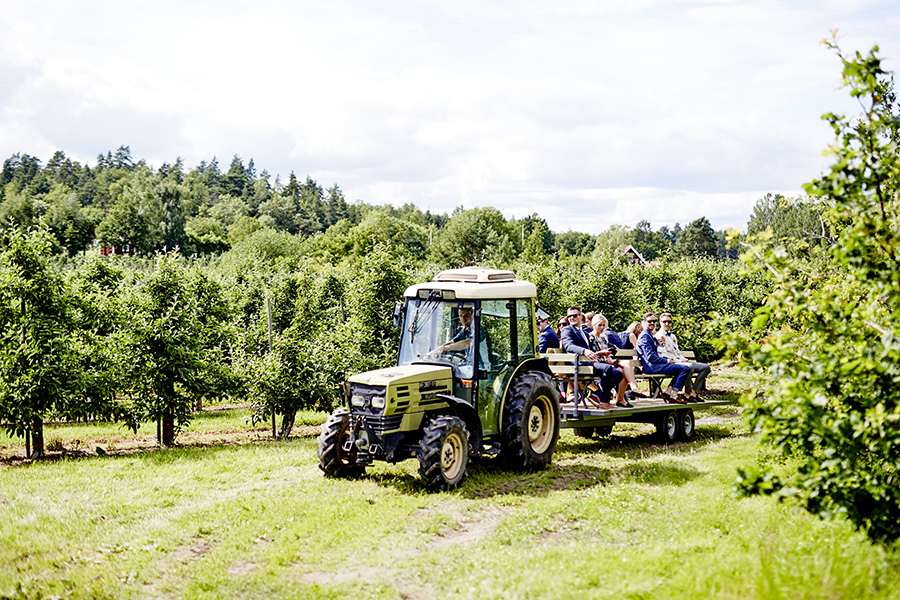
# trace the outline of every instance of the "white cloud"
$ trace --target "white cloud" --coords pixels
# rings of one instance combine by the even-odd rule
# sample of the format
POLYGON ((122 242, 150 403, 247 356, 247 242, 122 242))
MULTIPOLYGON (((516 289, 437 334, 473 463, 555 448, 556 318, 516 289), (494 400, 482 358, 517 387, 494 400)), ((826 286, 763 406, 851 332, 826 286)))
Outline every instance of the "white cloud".
POLYGON ((543 214, 554 229, 600 231, 613 222, 631 225, 646 217, 657 226, 707 216, 716 228, 745 225, 754 202, 768 191, 794 193, 825 164, 820 154, 831 134, 818 118, 822 112, 855 109, 838 87, 840 62, 817 42, 840 26, 847 50, 866 50, 876 41, 893 61, 900 51, 900 23, 890 2, 800 2, 721 0, 568 3, 560 7, 536 1, 451 3, 397 0, 377 4, 347 0, 283 5, 277 2, 21 3, 3 8, 10 32, 0 38, 0 154, 27 152, 45 159, 58 147, 82 162, 124 143, 156 165, 182 155, 190 167, 215 155, 224 167, 236 153, 274 174, 310 174, 326 186, 337 181, 352 199, 395 203, 412 202, 439 212, 458 206, 495 205, 508 215, 543 214))

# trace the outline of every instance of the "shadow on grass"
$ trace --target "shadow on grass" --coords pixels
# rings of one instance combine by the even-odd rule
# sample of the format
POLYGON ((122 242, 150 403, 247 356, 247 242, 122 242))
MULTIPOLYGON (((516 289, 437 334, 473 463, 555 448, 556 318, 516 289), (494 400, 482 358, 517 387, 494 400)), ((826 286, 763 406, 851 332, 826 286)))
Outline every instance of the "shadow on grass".
POLYGON ((70 460, 89 460, 106 461, 126 459, 138 459, 156 465, 187 461, 216 460, 217 456, 227 452, 240 452, 250 448, 260 448, 270 446, 309 443, 310 438, 292 438, 288 440, 256 439, 248 439, 240 441, 222 441, 198 442, 166 448, 161 448, 155 445, 141 446, 106 450, 97 445, 94 450, 88 449, 64 450, 59 452, 53 451, 38 459, 27 459, 22 456, 7 457, 0 460, 0 465, 15 467, 41 463, 52 463, 70 460))
MULTIPOLYGON (((597 460, 586 452, 571 452, 572 447, 545 469, 537 472, 517 472, 508 470, 497 458, 473 459, 469 464, 467 478, 455 493, 465 498, 480 499, 501 496, 521 496, 536 497, 545 496, 555 491, 580 490, 626 482, 655 486, 678 486, 686 484, 703 474, 700 470, 675 460, 672 454, 680 452, 693 444, 679 444, 675 446, 648 445, 647 441, 654 438, 648 435, 631 438, 624 445, 635 448, 619 454, 626 462, 612 465, 590 464, 597 460), (634 451, 640 445, 644 451, 639 455, 634 451), (582 462, 572 462, 573 458, 582 462)), ((391 473, 382 471, 362 477, 405 494, 417 495, 426 493, 419 478, 409 473, 391 473)), ((599 448, 616 444, 616 440, 584 441, 574 446, 599 448)))
MULTIPOLYGON (((467 476, 462 485, 453 492, 465 498, 478 499, 500 496, 544 496, 554 491, 573 489, 585 489, 611 482, 612 473, 611 469, 587 465, 568 466, 561 468, 552 465, 543 471, 535 472, 518 472, 506 470, 496 459, 481 459, 469 463, 467 476)), ((430 493, 423 486, 420 478, 405 472, 391 473, 382 471, 377 473, 366 473, 362 478, 404 494, 419 495, 430 493)))
POLYGON ((669 454, 695 450, 728 438, 738 437, 743 434, 735 431, 734 426, 727 423, 720 424, 698 425, 691 442, 677 442, 670 444, 661 443, 655 431, 615 430, 611 436, 589 438, 569 437, 561 439, 556 451, 565 455, 587 454, 600 451, 618 458, 626 458, 638 453, 645 456, 663 453, 669 454))

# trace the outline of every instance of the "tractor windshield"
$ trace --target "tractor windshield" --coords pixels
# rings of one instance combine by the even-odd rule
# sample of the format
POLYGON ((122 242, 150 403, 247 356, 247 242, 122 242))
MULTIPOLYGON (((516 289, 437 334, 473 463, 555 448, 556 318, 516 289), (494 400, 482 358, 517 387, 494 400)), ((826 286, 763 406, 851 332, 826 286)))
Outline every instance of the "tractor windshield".
MULTIPOLYGON (((473 378, 476 346, 473 342, 476 338, 475 302, 469 301, 447 301, 436 299, 418 299, 412 299, 407 303, 399 354, 399 365, 418 363, 443 364, 452 367, 459 378, 473 378)), ((487 348, 479 350, 484 356, 488 355, 487 348)))

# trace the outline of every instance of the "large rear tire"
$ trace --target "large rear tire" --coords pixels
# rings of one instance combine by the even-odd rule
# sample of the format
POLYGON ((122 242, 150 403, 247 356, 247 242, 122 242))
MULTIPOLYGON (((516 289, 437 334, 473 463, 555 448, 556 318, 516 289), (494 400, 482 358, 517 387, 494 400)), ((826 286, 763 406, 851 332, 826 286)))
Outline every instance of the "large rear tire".
POLYGON ((453 416, 440 416, 431 420, 423 432, 417 451, 417 456, 420 465, 419 472, 427 488, 434 490, 445 490, 457 486, 464 478, 466 474, 469 454, 469 435, 462 420, 453 416))
POLYGON ((503 415, 502 443, 500 456, 503 463, 510 468, 520 470, 539 470, 545 468, 551 461, 559 436, 560 413, 558 392, 552 384, 549 375, 538 371, 528 371, 517 376, 511 386, 510 395, 505 404, 503 415))
POLYGON ((317 455, 319 459, 319 468, 329 477, 351 477, 361 475, 365 470, 365 465, 358 465, 356 459, 357 451, 354 447, 347 451, 344 447, 350 436, 350 417, 349 412, 346 408, 335 411, 322 426, 318 441, 317 455))

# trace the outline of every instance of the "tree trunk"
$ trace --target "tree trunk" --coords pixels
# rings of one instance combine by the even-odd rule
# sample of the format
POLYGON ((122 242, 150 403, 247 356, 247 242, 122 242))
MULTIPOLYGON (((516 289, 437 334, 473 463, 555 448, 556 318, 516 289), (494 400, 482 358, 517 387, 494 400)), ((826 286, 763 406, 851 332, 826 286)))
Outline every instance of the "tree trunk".
POLYGON ((174 414, 171 412, 165 412, 162 418, 162 436, 161 445, 168 448, 174 444, 175 430, 175 423, 174 414))
POLYGON ((32 420, 31 431, 31 437, 32 441, 31 448, 31 452, 28 458, 34 459, 43 457, 45 455, 43 429, 43 423, 41 417, 36 417, 32 420))
POLYGON ((278 439, 286 439, 290 434, 293 428, 296 414, 296 409, 285 411, 282 422, 282 426, 278 434, 278 439))

